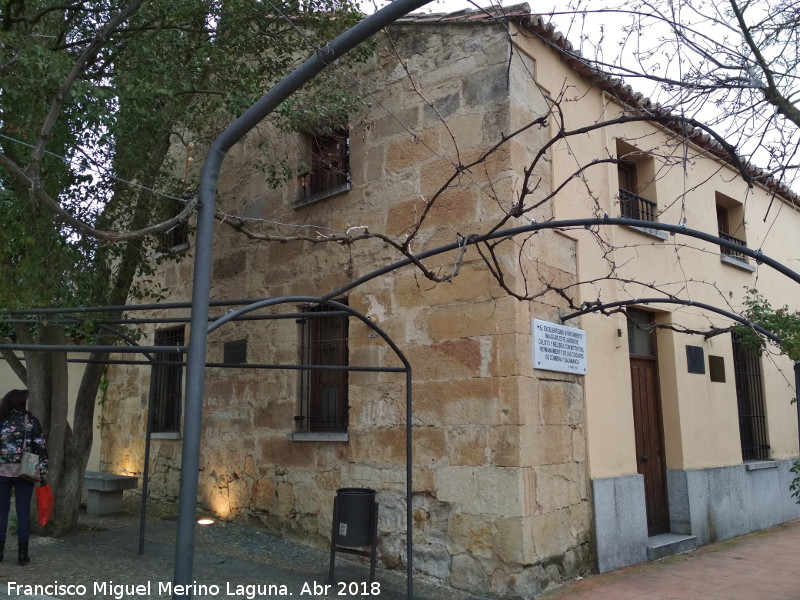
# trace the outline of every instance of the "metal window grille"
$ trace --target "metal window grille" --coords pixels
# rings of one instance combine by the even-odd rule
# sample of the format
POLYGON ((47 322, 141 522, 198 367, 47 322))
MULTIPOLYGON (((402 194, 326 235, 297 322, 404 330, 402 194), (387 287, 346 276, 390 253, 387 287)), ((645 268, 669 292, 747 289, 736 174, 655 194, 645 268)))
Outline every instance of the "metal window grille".
MULTIPOLYGON (((175 432, 180 430, 181 406, 183 378, 183 354, 178 352, 158 353, 155 357, 155 361, 151 374, 155 381, 154 388, 153 414, 151 415, 152 431, 157 432, 175 432)), ((155 331, 155 346, 184 346, 184 326, 155 331)))
POLYGON ((180 223, 163 232, 161 241, 163 250, 166 252, 178 250, 188 247, 188 235, 189 229, 187 223, 180 223))
MULTIPOLYGON (((724 247, 720 247, 721 253, 724 255, 742 262, 748 263, 749 261, 747 256, 733 249, 724 247)), ((724 240, 734 243, 745 248, 748 246, 745 241, 728 234, 723 231, 719 231, 719 237, 724 240)))
MULTIPOLYGON (((346 316, 321 316, 315 317, 310 316, 299 321, 301 342, 300 346, 301 364, 316 367, 301 371, 300 394, 300 415, 295 417, 300 430, 312 432, 317 431, 346 431, 348 423, 348 371, 331 367, 347 366, 349 362, 348 339, 348 320, 346 316)), ((304 312, 313 313, 320 313, 330 309, 324 306, 315 305, 303 308, 304 312)))
MULTIPOLYGON (((729 219, 729 210, 725 207, 717 204, 716 208, 718 225, 718 234, 720 238, 746 248, 747 245, 745 240, 737 238, 730 234, 729 219)), ((745 263, 749 262, 748 257, 734 249, 724 247, 720 247, 721 254, 745 263)))
POLYGON ((737 397, 742 455, 743 461, 754 460, 765 460, 770 458, 770 446, 768 442, 766 416, 764 406, 764 401, 762 375, 760 356, 737 342, 736 336, 733 335, 733 349, 735 384, 737 397))
POLYGON ((340 189, 350 183, 350 175, 349 134, 345 131, 327 136, 313 136, 312 143, 311 171, 300 175, 301 187, 301 199, 305 199, 315 195, 340 189))
POLYGON ((625 217, 640 220, 655 222, 657 221, 657 204, 621 187, 619 190, 621 209, 621 215, 625 217))

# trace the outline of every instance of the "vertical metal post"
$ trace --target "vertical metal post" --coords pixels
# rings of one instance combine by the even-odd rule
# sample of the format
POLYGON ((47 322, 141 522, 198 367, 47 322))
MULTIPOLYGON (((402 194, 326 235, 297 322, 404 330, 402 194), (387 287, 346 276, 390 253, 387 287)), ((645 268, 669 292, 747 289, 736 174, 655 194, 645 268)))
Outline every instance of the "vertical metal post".
POLYGON ((209 150, 200 178, 191 319, 191 329, 187 363, 185 413, 183 432, 178 521, 175 555, 174 584, 184 593, 173 593, 173 598, 192 598, 187 589, 192 580, 199 461, 210 292, 214 214, 217 182, 222 163, 228 150, 280 104, 338 58, 399 18, 427 4, 431 0, 395 0, 342 34, 318 51, 274 87, 242 115, 217 138, 209 150))
MULTIPOLYGON (((197 496, 203 401, 210 291, 213 227, 214 197, 215 189, 205 190, 201 186, 196 239, 194 277, 186 378, 185 414, 183 431, 178 518, 175 552, 174 585, 188 587, 192 580, 197 496)), ((173 592, 173 598, 191 598, 191 594, 180 588, 181 593, 173 592)))
POLYGON ((140 524, 138 553, 141 555, 144 551, 144 544, 146 517, 146 507, 148 488, 150 447, 152 430, 153 417, 152 417, 156 387, 155 374, 152 365, 153 360, 151 358, 151 367, 146 432, 144 462, 143 470, 142 493, 140 511, 140 524))
POLYGON ((412 380, 411 367, 407 363, 406 368, 406 446, 407 462, 406 485, 407 519, 407 596, 408 600, 413 600, 413 486, 413 477, 412 434, 412 380))
POLYGON ((377 550, 377 537, 378 515, 379 506, 378 502, 373 501, 372 506, 372 517, 370 525, 371 548, 370 549, 370 574, 369 583, 372 584, 375 579, 375 573, 377 550))
POLYGON ((327 583, 335 583, 334 575, 335 565, 336 528, 339 521, 339 503, 338 494, 334 498, 334 504, 332 520, 330 549, 329 568, 329 573, 327 583))

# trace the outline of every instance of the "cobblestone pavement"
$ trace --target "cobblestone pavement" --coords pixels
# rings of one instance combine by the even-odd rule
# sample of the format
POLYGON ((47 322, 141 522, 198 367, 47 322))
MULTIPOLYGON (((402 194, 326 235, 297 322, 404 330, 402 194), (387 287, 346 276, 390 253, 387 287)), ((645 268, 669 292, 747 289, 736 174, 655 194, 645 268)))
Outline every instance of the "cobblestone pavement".
MULTIPOLYGON (((144 552, 139 554, 139 520, 136 508, 129 505, 125 513, 111 517, 94 517, 82 514, 80 518, 81 532, 61 539, 32 537, 30 544, 30 565, 17 565, 15 537, 9 533, 4 562, 0 563, 0 598, 51 598, 84 600, 106 598, 129 600, 172 597, 171 585, 174 573, 174 545, 177 523, 174 517, 148 514, 145 532, 144 552), (56 586, 45 589, 28 586, 56 586)), ((327 582, 330 552, 293 544, 254 528, 220 521, 210 526, 196 528, 192 598, 225 598, 232 600, 281 597, 291 595, 300 600, 319 598, 378 598, 382 600, 399 600, 408 596, 405 571, 377 570, 374 585, 369 583, 369 563, 341 553, 336 554, 335 583, 327 582)), ((414 598, 433 600, 469 600, 470 594, 442 586, 422 576, 414 576, 414 598)))
MULTIPOLYGON (((75 599, 112 598, 128 600, 172 597, 171 583, 173 577, 176 522, 173 514, 148 514, 143 555, 138 553, 139 537, 138 505, 128 505, 125 513, 111 517, 80 516, 81 532, 61 539, 34 537, 31 541, 31 563, 23 567, 16 564, 16 549, 13 534, 8 539, 5 562, 0 563, 0 598, 75 599), (63 586, 37 590, 25 587, 37 585, 63 586)), ((543 600, 800 600, 800 519, 778 527, 701 548, 693 552, 567 583, 538 597, 543 600)), ((375 587, 369 584, 369 564, 337 552, 335 576, 342 584, 327 584, 329 553, 296 545, 251 527, 222 522, 196 529, 193 599, 222 598, 233 600, 292 596, 300 600, 320 598, 399 600, 407 595, 405 571, 377 570, 375 587)), ((419 575, 414 577, 414 597, 420 600, 479 600, 478 595, 455 590, 419 575)))

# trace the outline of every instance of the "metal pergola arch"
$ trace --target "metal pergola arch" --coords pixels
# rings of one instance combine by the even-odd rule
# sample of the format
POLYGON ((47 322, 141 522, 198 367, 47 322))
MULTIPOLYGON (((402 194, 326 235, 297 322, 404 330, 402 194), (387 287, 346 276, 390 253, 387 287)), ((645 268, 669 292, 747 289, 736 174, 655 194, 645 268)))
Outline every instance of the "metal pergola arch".
MULTIPOLYGON (((548 221, 538 223, 533 221, 528 225, 491 232, 487 234, 462 237, 456 242, 429 250, 400 260, 369 273, 318 298, 322 302, 327 302, 377 277, 432 256, 462 249, 467 246, 495 239, 510 238, 519 234, 551 229, 566 229, 580 227, 588 229, 594 226, 620 226, 648 228, 665 231, 673 235, 684 235, 712 243, 751 257, 759 264, 765 264, 800 284, 800 274, 764 254, 759 250, 755 251, 702 231, 692 229, 685 226, 622 218, 604 218, 592 218, 548 221)), ((180 549, 176 550, 175 584, 180 584, 190 576, 193 547, 194 526, 190 512, 196 502, 197 480, 196 472, 189 476, 187 470, 182 470, 181 489, 181 511, 185 516, 182 520, 179 514, 179 540, 182 536, 180 524, 184 524, 183 535, 186 554, 182 555, 180 549), (189 481, 188 494, 183 496, 184 474, 195 480, 189 481)), ((210 288, 210 264, 211 252, 210 237, 204 241, 204 253, 197 252, 196 269, 202 265, 203 277, 195 279, 193 294, 192 323, 206 321, 208 316, 208 295, 210 288)), ((201 407, 195 407, 194 424, 198 431, 191 440, 185 439, 183 461, 187 455, 195 463, 199 452, 199 428, 201 421, 201 407)), ((202 376, 203 368, 197 360, 194 365, 194 392, 202 394, 202 376)), ((203 336, 191 337, 196 342, 195 353, 205 353, 205 331, 203 336)), ((199 211, 205 213, 204 220, 210 224, 211 215, 207 205, 201 202, 199 211)), ((205 186, 216 185, 216 174, 206 175, 205 186)), ((800 387, 800 372, 796 363, 795 368, 796 385, 800 387)), ((187 371, 187 406, 189 401, 189 375, 187 371)), ((798 405, 798 425, 800 428, 800 405, 798 405)), ((206 190, 212 200, 215 191, 206 190)), ((412 599, 412 593, 410 588, 407 596, 412 599)), ((192 354, 190 347, 190 371, 192 354)), ((223 159, 219 155, 216 160, 223 159)))
MULTIPOLYGON (((539 222, 533 221, 528 225, 491 232, 487 234, 468 236, 450 244, 445 245, 414 255, 413 259, 407 257, 363 276, 327 294, 323 298, 331 298, 342 294, 373 279, 402 267, 442 253, 457 251, 467 246, 498 239, 509 238, 521 234, 553 229, 586 228, 609 226, 617 226, 646 228, 664 231, 672 235, 686 236, 705 241, 750 257, 759 265, 764 264, 800 285, 800 274, 774 259, 766 255, 760 250, 753 250, 730 241, 686 226, 632 219, 625 217, 612 218, 604 216, 579 219, 556 220, 539 222)), ((781 338, 740 316, 708 304, 672 298, 648 298, 648 303, 670 303, 694 306, 724 315, 752 328, 778 344, 781 338)), ((795 361, 794 368, 799 440, 800 444, 800 361, 795 361)), ((578 316, 599 310, 601 306, 610 307, 616 303, 595 305, 561 318, 562 322, 578 316)), ((621 301, 617 305, 641 303, 642 299, 621 301)))
MULTIPOLYGON (((457 251, 467 246, 498 239, 509 238, 521 234, 553 229, 589 228, 605 226, 618 226, 655 229, 674 235, 686 236, 705 241, 750 257, 759 265, 764 264, 800 285, 800 274, 765 254, 760 249, 754 250, 699 230, 691 229, 684 224, 678 225, 619 217, 615 218, 604 216, 579 219, 556 220, 539 222, 533 221, 528 225, 460 238, 458 241, 419 253, 412 258, 407 257, 365 275, 323 296, 325 299, 337 296, 380 276, 402 267, 442 253, 457 251)), ((780 345, 780 338, 767 330, 734 313, 706 304, 688 300, 684 301, 676 298, 648 298, 648 303, 671 303, 699 307, 728 317, 752 328, 780 345)), ((600 304, 595 303, 581 311, 577 311, 562 318, 562 322, 584 314, 598 311, 602 307, 620 306, 644 301, 640 299, 622 301, 618 303, 600 304)), ((795 361, 794 368, 799 439, 800 443, 800 361, 795 361)))
POLYGON ((624 217, 615 218, 607 217, 593 217, 577 219, 567 219, 537 222, 533 220, 530 224, 499 230, 495 230, 485 234, 478 234, 459 237, 458 241, 430 249, 399 260, 356 279, 324 295, 322 299, 329 299, 340 295, 373 279, 402 267, 419 262, 427 258, 448 252, 459 251, 465 247, 503 238, 512 238, 516 235, 554 229, 571 229, 580 228, 589 229, 596 226, 620 226, 660 230, 675 235, 683 235, 709 242, 723 248, 735 251, 754 259, 757 264, 764 264, 800 284, 800 274, 765 254, 760 250, 753 250, 699 230, 689 228, 684 225, 677 225, 632 219, 624 217))
POLYGON ((694 307, 719 314, 753 329, 776 343, 780 344, 781 338, 763 327, 737 314, 706 303, 676 298, 649 297, 645 298, 636 298, 605 303, 601 302, 595 302, 591 303, 581 310, 570 313, 561 317, 562 323, 586 314, 590 314, 616 308, 621 308, 634 305, 665 304, 674 304, 683 306, 694 307))
MULTIPOLYGON (((360 369, 378 372, 404 372, 406 376, 406 501, 407 569, 407 596, 409 600, 413 598, 413 492, 412 479, 413 467, 412 444, 412 372, 410 363, 404 354, 391 338, 374 322, 348 305, 334 300, 311 296, 287 296, 257 301, 230 312, 210 324, 207 330, 208 333, 255 310, 286 303, 317 303, 331 307, 339 312, 330 313, 320 312, 314 314, 318 317, 326 315, 343 313, 358 319, 381 337, 403 363, 404 367, 377 367, 360 369)), ((294 315, 280 315, 280 318, 293 318, 294 315)), ((341 367, 348 370, 354 370, 347 367, 341 367)))
MULTIPOLYGON (((517 235, 553 229, 566 229, 617 226, 651 229, 664 231, 674 236, 681 235, 705 241, 750 257, 759 265, 764 264, 800 285, 800 274, 765 254, 760 249, 754 250, 708 233, 690 228, 683 224, 677 225, 620 217, 613 218, 605 215, 601 217, 557 220, 538 222, 532 220, 530 224, 502 230, 497 230, 486 234, 461 237, 455 242, 418 253, 411 258, 407 257, 365 275, 326 294, 323 299, 333 298, 382 275, 433 256, 448 252, 458 251, 467 246, 498 239, 511 238, 517 235)), ((562 322, 606 308, 642 303, 667 303, 698 307, 730 318, 757 331, 779 345, 782 340, 773 333, 754 323, 736 314, 704 303, 674 298, 648 298, 628 300, 605 304, 594 303, 589 307, 562 317, 562 322)), ((794 371, 798 429, 798 442, 800 448, 800 361, 794 361, 794 371)))
MULTIPOLYGON (((413 506, 412 391, 412 374, 410 362, 394 341, 380 326, 358 311, 347 305, 335 300, 326 300, 316 296, 285 296, 265 299, 223 301, 214 301, 214 306, 227 306, 238 305, 237 309, 227 311, 224 315, 209 320, 208 334, 231 322, 307 318, 321 318, 331 316, 345 316, 357 318, 386 343, 402 363, 403 367, 305 365, 262 363, 229 364, 225 363, 205 363, 205 367, 228 368, 313 370, 318 369, 333 369, 353 371, 405 373, 406 397, 406 518, 407 552, 407 598, 413 598, 413 506), (312 312, 292 312, 263 315, 249 315, 255 311, 273 306, 289 304, 319 304, 329 306, 331 310, 312 312)), ((152 354, 173 352, 184 355, 188 346, 140 346, 127 340, 129 345, 113 346, 14 344, 0 343, 0 350, 87 353, 101 351, 143 355, 148 359, 144 361, 131 360, 102 361, 106 364, 153 365, 160 363, 152 354)), ((117 310, 133 311, 172 308, 190 308, 192 303, 169 303, 132 306, 100 307, 81 307, 74 309, 62 309, 56 308, 4 311, 0 313, 17 317, 28 315, 42 315, 53 316, 69 314, 110 312, 117 310)), ((146 515, 146 501, 152 428, 153 390, 154 381, 151 376, 145 444, 139 542, 139 554, 143 553, 146 515)), ((146 324, 188 322, 187 318, 125 319, 108 320, 116 324, 146 324)), ((69 318, 65 323, 78 322, 69 318)), ((176 551, 180 540, 176 538, 176 551)), ((85 362, 77 359, 70 362, 85 362)))

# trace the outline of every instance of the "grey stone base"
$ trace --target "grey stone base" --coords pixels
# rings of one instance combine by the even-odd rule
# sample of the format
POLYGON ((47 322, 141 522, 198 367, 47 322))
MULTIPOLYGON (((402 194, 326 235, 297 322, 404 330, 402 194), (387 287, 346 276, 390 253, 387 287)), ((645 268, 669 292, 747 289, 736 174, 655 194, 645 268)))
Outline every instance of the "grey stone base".
POLYGON ((774 526, 800 517, 800 507, 791 496, 789 488, 793 475, 790 470, 795 458, 777 461, 761 461, 726 467, 691 470, 668 470, 667 475, 671 534, 677 534, 687 549, 661 548, 654 540, 649 550, 643 479, 640 475, 592 480, 598 571, 604 572, 661 557, 662 552, 674 553, 688 551, 700 546, 774 526))
POLYGON ((108 491, 88 490, 87 513, 94 515, 109 515, 119 513, 122 509, 122 503, 123 491, 108 491))
POLYGON ((648 539, 647 550, 648 560, 652 561, 657 560, 673 555, 694 551, 697 547, 697 540, 696 536, 685 535, 669 533, 652 536, 648 539))
POLYGON ((117 513, 122 510, 122 503, 123 489, 135 489, 138 485, 138 478, 134 476, 129 476, 98 472, 87 471, 84 476, 83 488, 87 491, 87 513, 97 515, 108 515, 117 513))
POLYGON ((647 545, 648 537, 643 478, 640 474, 621 477, 593 480, 594 515, 597 550, 598 570, 602 573, 647 560, 647 545))
POLYGON ((777 461, 761 461, 726 467, 692 470, 668 470, 667 477, 669 496, 671 528, 672 532, 697 536, 699 544, 703 545, 774 526, 800 517, 800 507, 791 496, 789 489, 793 476, 790 469, 795 459, 777 461))

